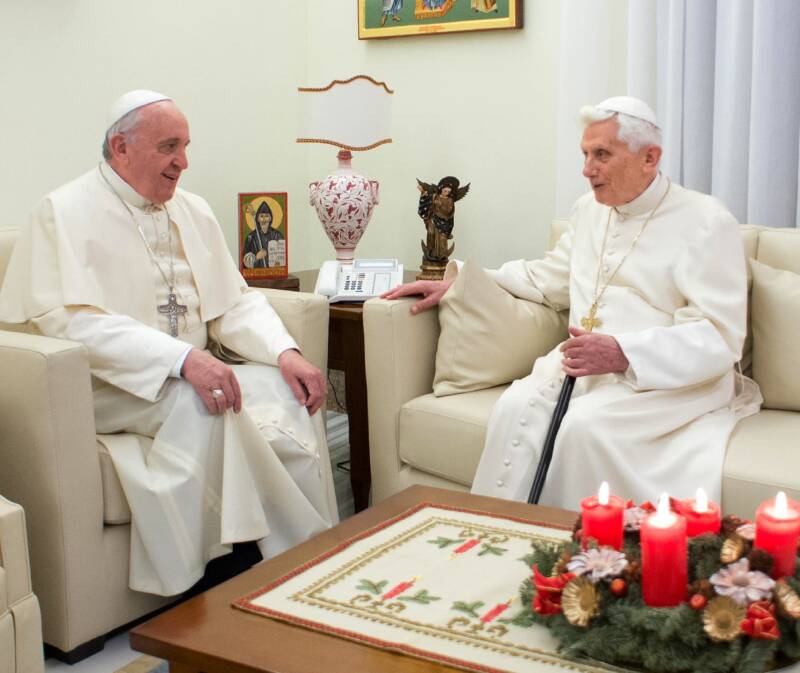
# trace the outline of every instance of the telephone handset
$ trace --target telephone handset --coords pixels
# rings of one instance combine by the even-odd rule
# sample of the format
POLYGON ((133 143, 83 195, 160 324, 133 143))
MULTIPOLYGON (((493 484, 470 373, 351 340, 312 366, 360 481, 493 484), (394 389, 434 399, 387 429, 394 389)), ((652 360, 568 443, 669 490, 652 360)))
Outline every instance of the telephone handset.
POLYGON ((330 303, 352 301, 350 302, 362 301, 382 294, 403 282, 403 265, 395 259, 354 259, 352 265, 342 264, 336 261, 328 261, 323 264, 319 272, 314 292, 328 296, 330 303))

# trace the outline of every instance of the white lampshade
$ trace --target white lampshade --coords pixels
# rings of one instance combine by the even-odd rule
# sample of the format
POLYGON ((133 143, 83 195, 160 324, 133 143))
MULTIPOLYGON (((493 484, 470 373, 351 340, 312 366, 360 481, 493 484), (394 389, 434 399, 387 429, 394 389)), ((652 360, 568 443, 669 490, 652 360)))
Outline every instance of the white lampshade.
POLYGON ((323 88, 298 88, 300 95, 300 124, 297 143, 327 143, 351 151, 365 151, 391 142, 391 106, 393 91, 383 82, 379 82, 367 76, 361 75, 345 80, 336 80, 323 88))

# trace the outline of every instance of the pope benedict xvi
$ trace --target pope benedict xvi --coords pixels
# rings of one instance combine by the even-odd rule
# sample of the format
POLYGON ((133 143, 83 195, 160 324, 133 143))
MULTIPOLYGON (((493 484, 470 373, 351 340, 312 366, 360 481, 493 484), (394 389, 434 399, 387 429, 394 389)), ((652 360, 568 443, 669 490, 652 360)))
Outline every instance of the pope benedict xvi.
MULTIPOLYGON (((567 230, 544 260, 510 262, 488 273, 499 286, 517 297, 569 311, 569 337, 551 352, 537 360, 530 375, 514 382, 500 397, 490 417, 484 449, 471 491, 508 499, 526 500, 565 373, 576 378, 572 399, 556 440, 552 462, 540 503, 572 509, 606 479, 616 494, 639 501, 655 500, 663 491, 680 498, 690 497, 702 486, 711 499, 720 500, 723 461, 728 439, 738 419, 757 410, 761 400, 757 386, 734 369, 741 355, 746 329, 747 285, 745 259, 738 224, 726 207, 713 197, 680 187, 660 172, 661 136, 654 113, 643 101, 630 97, 615 97, 582 109, 584 173, 592 190, 576 201, 567 230)), ((426 295, 410 309, 414 313, 439 303, 458 271, 452 261, 444 280, 414 282, 383 295, 390 299, 411 294, 426 295)))
POLYGON ((35 209, 14 250, 0 295, 0 321, 27 323, 40 334, 79 341, 87 348, 93 381, 97 431, 111 456, 132 511, 130 585, 135 590, 165 595, 179 594, 200 579, 209 560, 226 552, 233 542, 257 540, 263 556, 272 556, 332 525, 338 519, 321 409, 326 387, 320 371, 307 362, 262 293, 247 288, 228 251, 219 226, 205 200, 176 187, 188 165, 189 128, 186 119, 169 97, 142 89, 123 95, 110 109, 101 165, 48 195, 35 209))

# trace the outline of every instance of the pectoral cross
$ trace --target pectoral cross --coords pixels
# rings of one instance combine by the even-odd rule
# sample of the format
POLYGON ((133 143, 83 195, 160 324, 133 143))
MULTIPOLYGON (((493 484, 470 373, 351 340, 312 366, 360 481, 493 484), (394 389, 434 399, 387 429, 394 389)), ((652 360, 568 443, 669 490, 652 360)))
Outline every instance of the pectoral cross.
POLYGON ((601 321, 595 317, 596 315, 598 307, 597 302, 594 302, 590 308, 588 316, 582 318, 580 322, 583 328, 588 332, 592 332, 594 328, 601 325, 601 321))
POLYGON ((168 296, 168 304, 157 306, 158 313, 167 315, 169 323, 171 337, 178 337, 178 314, 185 314, 188 310, 186 305, 177 304, 176 294, 172 291, 168 296))

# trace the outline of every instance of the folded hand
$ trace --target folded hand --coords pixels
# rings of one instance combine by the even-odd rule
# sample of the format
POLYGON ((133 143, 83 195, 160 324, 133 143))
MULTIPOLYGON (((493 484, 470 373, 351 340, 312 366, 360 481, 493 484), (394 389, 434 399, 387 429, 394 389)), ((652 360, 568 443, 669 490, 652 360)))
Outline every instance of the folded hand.
POLYGON ((575 327, 569 327, 571 337, 562 344, 560 349, 564 354, 562 368, 566 374, 575 377, 603 374, 617 372, 624 372, 630 364, 614 336, 587 332, 575 327))
POLYGON ((327 394, 327 386, 324 378, 320 370, 306 360, 298 351, 291 349, 281 353, 278 359, 278 363, 282 376, 291 389, 299 403, 307 408, 310 416, 318 411, 324 402, 327 394))

